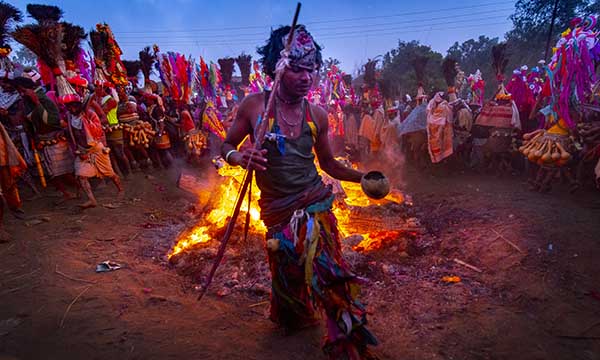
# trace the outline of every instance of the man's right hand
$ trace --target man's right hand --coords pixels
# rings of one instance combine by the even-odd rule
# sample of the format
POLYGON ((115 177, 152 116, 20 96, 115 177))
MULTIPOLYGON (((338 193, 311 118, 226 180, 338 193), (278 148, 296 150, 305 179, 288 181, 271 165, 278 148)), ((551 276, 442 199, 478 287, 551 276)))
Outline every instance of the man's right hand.
POLYGON ((236 152, 230 155, 229 159, 229 163, 233 165, 237 165, 246 168, 250 161, 250 167, 255 170, 263 171, 266 170, 267 160, 264 156, 268 153, 266 149, 259 150, 251 149, 247 149, 240 152, 236 152))

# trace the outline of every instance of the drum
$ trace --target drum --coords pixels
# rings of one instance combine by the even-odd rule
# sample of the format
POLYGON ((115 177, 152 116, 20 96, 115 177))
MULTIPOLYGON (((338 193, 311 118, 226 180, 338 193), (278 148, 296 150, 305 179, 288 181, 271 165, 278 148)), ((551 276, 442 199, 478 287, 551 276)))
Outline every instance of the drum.
POLYGON ((156 148, 161 149, 167 149, 171 148, 171 145, 169 135, 165 132, 158 136, 154 139, 154 144, 156 148))

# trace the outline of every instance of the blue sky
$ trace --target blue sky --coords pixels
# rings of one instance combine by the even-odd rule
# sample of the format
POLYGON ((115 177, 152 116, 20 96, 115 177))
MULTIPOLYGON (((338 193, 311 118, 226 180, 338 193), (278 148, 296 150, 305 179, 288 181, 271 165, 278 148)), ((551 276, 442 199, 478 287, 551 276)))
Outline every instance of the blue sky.
MULTIPOLYGON (((146 45, 158 44, 162 51, 172 50, 215 61, 222 57, 239 55, 243 51, 256 57, 256 46, 263 44, 269 33, 270 28, 291 22, 296 2, 267 0, 261 1, 231 0, 227 1, 169 0, 96 0, 39 1, 63 8, 65 20, 78 24, 89 30, 98 22, 103 21, 110 25, 124 53, 124 59, 135 59, 139 50, 146 45)), ((460 42, 483 35, 502 38, 513 25, 507 17, 514 11, 514 1, 488 0, 469 0, 450 2, 392 1, 373 0, 369 1, 307 0, 302 2, 300 22, 305 24, 324 49, 324 57, 334 57, 340 60, 344 71, 353 72, 368 59, 383 54, 396 46, 399 40, 417 40, 442 53, 456 41, 460 42)), ((24 12, 28 1, 16 0, 11 2, 24 12)))

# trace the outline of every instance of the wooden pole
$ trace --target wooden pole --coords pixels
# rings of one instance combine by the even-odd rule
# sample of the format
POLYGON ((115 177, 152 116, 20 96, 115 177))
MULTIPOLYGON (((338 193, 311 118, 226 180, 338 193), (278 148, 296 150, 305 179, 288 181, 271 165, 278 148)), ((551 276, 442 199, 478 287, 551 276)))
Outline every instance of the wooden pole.
MULTIPOLYGON (((226 230, 218 250, 215 260, 204 285, 198 297, 198 301, 204 296, 224 255, 227 244, 233 232, 246 192, 249 188, 250 183, 253 175, 253 171, 250 167, 252 157, 250 157, 246 166, 246 171, 242 185, 238 194, 236 203, 231 217, 227 225, 226 230)), ((256 133, 255 144, 255 149, 260 149, 269 123, 268 116, 274 103, 275 93, 279 85, 281 77, 281 72, 277 72, 271 93, 270 93, 266 107, 256 133)), ((298 19, 301 6, 298 2, 292 24, 285 48, 287 53, 290 48, 294 36, 294 32, 298 19)))
POLYGON ((550 44, 551 39, 554 26, 558 8, 559 0, 555 0, 554 5, 551 21, 547 38, 545 53, 544 59, 547 63, 548 59, 548 56, 550 44))

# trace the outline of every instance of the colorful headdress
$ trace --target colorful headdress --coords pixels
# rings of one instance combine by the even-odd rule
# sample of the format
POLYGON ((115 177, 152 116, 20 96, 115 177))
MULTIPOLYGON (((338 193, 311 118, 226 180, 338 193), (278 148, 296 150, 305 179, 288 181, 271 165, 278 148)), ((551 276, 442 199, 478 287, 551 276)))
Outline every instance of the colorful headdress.
POLYGON ((276 72, 281 71, 290 66, 296 66, 312 70, 320 66, 322 62, 321 49, 303 25, 297 25, 294 30, 294 39, 288 52, 285 48, 290 31, 290 26, 284 26, 272 31, 269 39, 265 45, 256 51, 262 56, 261 61, 264 72, 269 76, 274 77, 276 72))
POLYGON ((152 52, 150 47, 146 45, 139 53, 139 58, 141 66, 141 70, 144 77, 144 91, 150 93, 152 92, 150 76, 153 72, 153 66, 156 60, 156 54, 152 52))
POLYGON ((157 46, 155 47, 156 55, 158 61, 157 66, 161 80, 164 86, 176 102, 186 104, 190 103, 192 92, 192 72, 193 66, 191 59, 187 59, 183 54, 172 52, 160 53, 157 46))
POLYGON ((83 71, 90 66, 81 58, 86 56, 85 55, 80 45, 82 40, 86 38, 87 35, 85 31, 82 27, 66 22, 62 22, 64 36, 63 37, 63 54, 65 62, 66 75, 68 79, 75 76, 78 73, 82 72, 80 67, 84 67, 83 71))
POLYGON ((579 105, 589 97, 593 85, 597 80, 594 63, 600 60, 600 45, 598 41, 598 33, 593 29, 596 25, 596 17, 590 16, 584 19, 578 18, 571 22, 572 27, 564 31, 553 50, 554 54, 546 70, 551 91, 551 111, 545 112, 553 116, 547 117, 550 123, 556 123, 561 118, 565 125, 572 129, 575 125, 575 121, 571 118, 571 110, 578 110, 579 105))
POLYGON ((470 74, 467 80, 470 91, 469 97, 470 99, 470 104, 473 105, 483 106, 484 98, 485 83, 482 77, 481 71, 478 68, 474 74, 470 74))
POLYGON ((43 67, 49 69, 49 74, 44 77, 46 82, 54 80, 56 90, 58 94, 58 100, 64 103, 81 100, 79 96, 70 85, 65 77, 66 70, 64 64, 63 52, 62 48, 64 33, 62 24, 58 22, 62 16, 62 10, 55 6, 39 5, 27 4, 27 11, 33 18, 37 20, 37 24, 30 24, 18 27, 13 34, 14 39, 25 46, 38 56, 43 75, 44 72, 43 67))
POLYGON ((457 97, 456 94, 455 82, 458 71, 457 70, 457 61, 450 57, 446 57, 442 63, 442 71, 448 88, 449 100, 452 101, 456 100, 457 97))
MULTIPOLYGON (((295 27, 293 40, 289 52, 287 56, 289 60, 289 65, 297 66, 303 68, 313 70, 318 66, 317 51, 318 50, 313 38, 303 25, 295 27)), ((282 39, 284 45, 287 43, 288 35, 282 39)))
POLYGON ((522 112, 526 112, 530 111, 535 102, 534 94, 527 81, 527 73, 528 67, 524 65, 520 68, 514 70, 511 79, 507 84, 506 89, 511 95, 516 104, 518 109, 522 112))
POLYGON ((127 86, 128 83, 126 70, 121 60, 122 51, 118 45, 109 26, 105 24, 96 24, 96 30, 90 31, 90 38, 92 47, 94 51, 96 70, 94 76, 94 83, 103 84, 108 80, 117 86, 127 86))
POLYGON ((138 88, 140 85, 138 80, 139 80, 140 73, 142 66, 141 61, 139 60, 129 61, 131 60, 122 60, 123 64, 126 70, 127 78, 130 83, 132 83, 135 88, 138 88))

